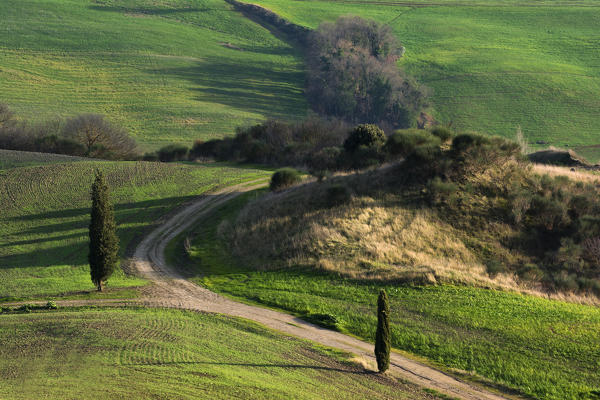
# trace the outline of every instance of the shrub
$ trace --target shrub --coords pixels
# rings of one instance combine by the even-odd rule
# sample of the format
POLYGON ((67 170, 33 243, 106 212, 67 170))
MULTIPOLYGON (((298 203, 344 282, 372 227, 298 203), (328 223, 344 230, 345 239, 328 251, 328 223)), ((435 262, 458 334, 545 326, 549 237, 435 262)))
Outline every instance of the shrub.
POLYGON ((45 308, 48 309, 58 309, 58 305, 53 301, 48 301, 46 304, 45 308))
POLYGON ((544 273, 536 264, 530 263, 526 263, 517 270, 518 277, 522 279, 529 281, 540 281, 544 277, 544 273))
POLYGON ((157 153, 155 152, 147 152, 142 156, 142 160, 145 161, 159 161, 159 158, 157 153))
POLYGON ((577 278, 575 274, 569 274, 565 271, 561 271, 553 275, 553 283, 555 288, 560 291, 569 292, 575 292, 579 289, 579 285, 577 281, 577 278))
POLYGON ((493 278, 497 276, 498 274, 506 272, 507 270, 506 266, 504 264, 497 260, 488 260, 485 264, 488 275, 493 278))
POLYGON ((302 180, 298 171, 292 168, 284 168, 275 172, 272 176, 270 183, 270 191, 279 191, 298 183, 302 180))
POLYGON ((36 309, 36 306, 32 304, 24 304, 15 309, 16 312, 25 313, 30 313, 31 311, 36 309))
POLYGON ((345 150, 348 152, 353 152, 357 150, 362 146, 370 148, 375 147, 380 147, 385 143, 386 139, 385 133, 378 126, 371 124, 362 124, 355 127, 350 133, 343 145, 345 150))
POLYGON ((427 186, 427 193, 429 197, 429 202, 434 205, 447 202, 453 194, 454 194, 459 190, 458 185, 451 181, 444 181, 439 177, 435 176, 432 180, 430 180, 427 186))
POLYGON ((351 194, 349 189, 347 186, 340 184, 335 184, 327 188, 326 193, 326 203, 328 207, 332 207, 340 205, 348 202, 351 198, 351 194))
POLYGON ((342 331, 341 322, 336 316, 330 314, 318 313, 310 313, 303 316, 306 321, 334 330, 339 331, 342 331))
POLYGON ((186 146, 180 145, 172 144, 163 147, 158 150, 157 154, 159 161, 164 162, 168 162, 179 161, 187 159, 188 149, 186 146))
POLYGON ((442 141, 440 142, 445 142, 452 138, 453 138, 454 134, 450 129, 442 127, 436 127, 431 130, 431 134, 437 137, 442 141))
POLYGON ((412 179, 422 181, 427 179, 436 175, 444 175, 448 172, 449 166, 448 160, 444 157, 440 148, 438 145, 423 145, 415 148, 415 150, 407 156, 404 165, 413 172, 412 179))
POLYGON ((42 136, 35 139, 35 147, 36 151, 78 156, 82 156, 86 154, 86 149, 84 145, 73 139, 60 137, 56 135, 49 135, 47 136, 42 136))
POLYGON ((409 129, 411 130, 399 130, 393 133, 387 140, 385 147, 389 155, 404 157, 414 152, 417 147, 424 146, 439 146, 441 143, 440 139, 436 136, 432 135, 430 132, 423 130, 409 129))
POLYGON ((341 157, 340 164, 349 169, 358 169, 363 168, 381 163, 385 157, 381 150, 386 138, 385 134, 377 125, 363 124, 355 127, 344 142, 344 146, 345 154, 341 157))
POLYGON ((340 161, 341 149, 338 147, 326 147, 314 153, 312 153, 307 156, 306 163, 309 167, 309 170, 312 175, 322 178, 328 171, 336 171, 340 165, 340 161))

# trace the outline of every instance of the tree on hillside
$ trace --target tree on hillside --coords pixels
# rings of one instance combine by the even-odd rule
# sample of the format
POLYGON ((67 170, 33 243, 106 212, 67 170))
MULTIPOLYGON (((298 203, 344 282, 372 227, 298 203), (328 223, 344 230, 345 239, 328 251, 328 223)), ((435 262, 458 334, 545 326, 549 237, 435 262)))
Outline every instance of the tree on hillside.
POLYGON ((125 159, 134 157, 136 154, 137 145, 134 139, 130 137, 124 129, 110 123, 104 116, 97 114, 83 114, 67 120, 63 133, 65 137, 76 140, 85 147, 85 156, 113 159, 125 159))
POLYGON ((109 188, 103 175, 100 171, 97 171, 95 180, 92 186, 92 201, 91 220, 89 228, 90 247, 88 256, 92 281, 97 287, 99 292, 103 290, 103 285, 112 274, 116 266, 118 259, 118 239, 116 235, 116 223, 115 223, 113 206, 110 200, 109 188))
POLYGON ((379 372, 384 372, 389 368, 391 343, 390 324, 390 314, 389 301, 386 292, 382 289, 380 292, 378 299, 378 323, 376 333, 375 354, 379 372))
POLYGON ((398 68, 397 61, 403 54, 404 49, 398 42, 388 26, 358 17, 341 17, 334 23, 323 23, 309 36, 307 88, 308 97, 314 110, 321 114, 341 118, 352 123, 375 123, 393 128, 402 128, 411 126, 419 112, 425 107, 425 97, 421 88, 398 68))

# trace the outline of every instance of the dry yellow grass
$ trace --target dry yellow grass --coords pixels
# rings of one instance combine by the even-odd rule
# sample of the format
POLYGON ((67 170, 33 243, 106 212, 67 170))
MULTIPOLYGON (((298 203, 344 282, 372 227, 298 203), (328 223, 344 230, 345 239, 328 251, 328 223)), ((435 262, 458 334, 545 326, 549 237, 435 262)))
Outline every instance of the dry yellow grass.
POLYGON ((411 208, 398 205, 391 206, 390 199, 356 195, 348 204, 336 207, 314 207, 324 190, 323 185, 314 184, 309 187, 304 185, 280 194, 270 194, 248 205, 240 214, 234 224, 224 223, 220 230, 233 245, 234 253, 248 264, 258 269, 275 268, 297 265, 309 265, 348 277, 363 279, 406 281, 426 283, 450 282, 509 288, 516 288, 516 279, 508 275, 490 279, 485 267, 461 239, 460 233, 426 209, 411 208))
MULTIPOLYGON (((491 220, 485 229, 459 229, 444 220, 435 209, 410 204, 397 195, 369 193, 365 188, 390 185, 389 181, 377 183, 377 179, 387 179, 395 173, 382 173, 380 169, 366 179, 344 175, 333 178, 353 185, 354 194, 348 203, 332 207, 327 206, 326 195, 328 183, 309 182, 280 193, 271 193, 248 204, 234 221, 224 222, 219 231, 232 245, 233 252, 245 264, 257 269, 280 268, 302 265, 335 273, 350 278, 431 284, 447 282, 516 291, 580 303, 597 304, 599 299, 592 296, 558 293, 548 294, 539 282, 520 279, 514 272, 499 273, 491 277, 475 248, 489 249, 512 263, 522 264, 529 262, 527 258, 506 248, 502 243, 516 234, 509 226, 491 220)), ((533 165, 533 171, 539 174, 563 175, 577 181, 594 182, 600 178, 594 172, 542 165, 533 165)), ((478 179, 497 181, 498 177, 485 175, 478 179)))
POLYGON ((598 171, 582 169, 583 168, 576 168, 538 164, 533 164, 533 171, 540 175, 544 175, 545 174, 553 177, 558 176, 564 176, 575 181, 581 181, 587 183, 596 183, 600 182, 600 174, 598 171))

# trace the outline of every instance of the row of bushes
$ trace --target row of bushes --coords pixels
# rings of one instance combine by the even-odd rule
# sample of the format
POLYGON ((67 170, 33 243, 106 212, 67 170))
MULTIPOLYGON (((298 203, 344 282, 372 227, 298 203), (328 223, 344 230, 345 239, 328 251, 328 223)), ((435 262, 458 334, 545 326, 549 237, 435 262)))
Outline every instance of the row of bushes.
POLYGON ((17 119, 14 113, 5 104, 0 104, 0 149, 63 154, 67 155, 120 160, 138 158, 137 145, 124 129, 108 121, 104 116, 97 114, 82 114, 72 118, 51 120, 39 123, 33 123, 17 119))
POLYGON ((293 166, 306 169, 316 176, 321 176, 329 171, 353 170, 380 164, 387 161, 404 157, 416 147, 422 148, 424 144, 431 146, 438 146, 453 136, 449 130, 439 127, 429 131, 413 129, 396 131, 388 138, 377 125, 363 124, 353 127, 338 120, 311 119, 300 123, 291 124, 273 120, 246 128, 239 129, 233 138, 217 139, 205 142, 197 141, 190 151, 190 158, 209 158, 226 161, 257 163, 275 166, 293 166))

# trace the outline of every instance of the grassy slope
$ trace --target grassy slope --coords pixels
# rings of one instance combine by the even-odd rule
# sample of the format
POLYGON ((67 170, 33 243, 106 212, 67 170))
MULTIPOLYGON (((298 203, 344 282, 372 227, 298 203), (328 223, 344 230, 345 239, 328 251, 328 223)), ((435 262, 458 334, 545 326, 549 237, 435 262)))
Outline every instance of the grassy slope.
POLYGON ((170 310, 128 309, 107 309, 82 312, 75 310, 15 315, 0 315, 0 323, 5 329, 0 330, 0 396, 4 399, 60 398, 65 399, 129 399, 193 399, 202 398, 221 399, 244 398, 269 399, 296 398, 300 399, 433 398, 417 388, 365 373, 347 364, 325 356, 324 351, 315 349, 308 343, 273 333, 248 322, 206 314, 170 310))
MULTIPOLYGON (((94 170, 100 169, 107 175, 115 205, 122 256, 131 241, 152 223, 170 210, 194 196, 215 188, 220 185, 231 184, 268 176, 266 171, 214 165, 203 166, 138 162, 80 161, 51 163, 52 157, 46 157, 47 163, 36 166, 17 167, 0 170, 0 290, 0 297, 52 296, 67 293, 92 289, 87 262, 87 226, 89 222, 89 189, 93 180, 94 170)), ((141 284, 142 280, 125 277, 119 270, 109 281, 109 287, 132 286, 141 284)), ((0 159, 9 160, 22 157, 22 162, 29 163, 36 158, 31 153, 9 152, 1 151, 0 159)))
MULTIPOLYGON (((450 286, 418 287, 386 284, 392 305, 393 346, 425 357, 443 366, 468 370, 537 398, 560 399, 587 398, 591 391, 600 389, 599 358, 600 310, 597 308, 484 289, 450 286)), ((244 203, 242 198, 229 204, 190 234, 193 238, 192 261, 182 254, 182 238, 169 249, 172 262, 188 265, 198 276, 194 280, 214 290, 242 299, 277 308, 303 316, 313 313, 326 313, 338 318, 338 328, 372 341, 376 324, 376 300, 380 284, 346 279, 308 269, 288 269, 264 272, 249 269, 239 265, 229 254, 230 250, 216 232, 221 219, 233 217, 244 203)))
POLYGON ((270 117, 291 119, 300 118, 306 114, 306 105, 302 94, 303 78, 303 64, 297 52, 265 29, 247 19, 220 0, 2 0, 0 4, 0 83, 1 101, 10 105, 21 116, 33 118, 89 112, 103 113, 127 127, 146 148, 154 148, 166 142, 183 142, 189 144, 193 139, 217 137, 232 133, 235 127, 270 117), (226 48, 226 42, 238 48, 226 48))
MULTIPOLYGON (((600 8, 597 2, 518 1, 514 0, 471 1, 440 0, 432 2, 410 1, 397 3, 370 1, 344 2, 321 0, 299 1, 275 0, 257 0, 251 1, 271 9, 294 22, 314 28, 323 20, 334 20, 338 15, 351 14, 371 18, 390 25, 408 50, 400 65, 433 90, 433 103, 436 118, 460 130, 474 130, 513 137, 519 125, 530 141, 544 140, 556 145, 598 145, 599 114, 600 68, 596 58, 600 47, 600 8)), ((591 148, 581 148, 582 153, 596 160, 600 158, 600 152, 591 148)))

